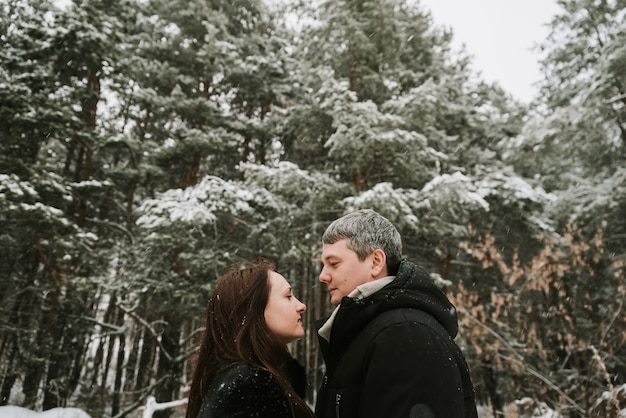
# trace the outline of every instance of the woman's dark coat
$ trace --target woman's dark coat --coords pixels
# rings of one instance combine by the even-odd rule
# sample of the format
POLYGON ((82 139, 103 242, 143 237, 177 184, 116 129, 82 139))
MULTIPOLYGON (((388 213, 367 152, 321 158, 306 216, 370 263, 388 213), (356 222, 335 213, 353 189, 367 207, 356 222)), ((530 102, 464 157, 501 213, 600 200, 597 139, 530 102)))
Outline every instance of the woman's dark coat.
MULTIPOLYGON (((234 364, 221 367, 212 379, 199 411, 197 418, 293 418, 287 395, 274 376, 268 371, 252 367, 246 364, 234 364)), ((306 385, 306 379, 303 368, 294 359, 290 369, 294 390, 303 398, 306 385)))
MULTIPOLYGON (((360 300, 344 297, 334 320, 329 341, 319 337, 320 346, 327 368, 323 383, 319 391, 316 404, 316 418, 340 417, 379 418, 405 417, 410 418, 461 418, 477 416, 473 388, 465 359, 453 340, 458 330, 456 310, 423 269, 404 260, 395 279, 379 291, 360 300)), ((318 330, 326 320, 318 321, 318 330)))

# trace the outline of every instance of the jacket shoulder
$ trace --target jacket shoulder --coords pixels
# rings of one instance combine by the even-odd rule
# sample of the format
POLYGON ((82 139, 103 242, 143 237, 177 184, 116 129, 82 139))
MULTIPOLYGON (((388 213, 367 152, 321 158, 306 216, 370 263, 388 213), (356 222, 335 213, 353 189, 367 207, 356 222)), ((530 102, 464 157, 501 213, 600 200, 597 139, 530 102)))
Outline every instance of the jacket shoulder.
POLYGON ((212 380, 206 393, 199 413, 197 418, 240 417, 265 418, 276 417, 280 418, 291 416, 286 394, 276 379, 270 372, 243 364, 228 367, 219 371, 212 380))
POLYGON ((421 324, 449 339, 450 335, 439 321, 432 315, 419 309, 405 308, 397 308, 383 312, 373 319, 367 327, 369 332, 366 335, 368 334, 373 337, 381 331, 393 325, 404 324, 421 324))

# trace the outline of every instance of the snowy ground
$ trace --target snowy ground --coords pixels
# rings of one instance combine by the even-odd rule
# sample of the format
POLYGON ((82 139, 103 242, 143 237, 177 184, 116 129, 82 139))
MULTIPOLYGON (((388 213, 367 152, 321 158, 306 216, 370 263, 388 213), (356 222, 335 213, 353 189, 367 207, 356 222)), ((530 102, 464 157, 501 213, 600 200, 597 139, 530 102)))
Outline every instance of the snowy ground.
POLYGON ((38 412, 16 406, 0 406, 0 417, 3 418, 92 418, 84 411, 77 408, 55 408, 42 412, 38 412))

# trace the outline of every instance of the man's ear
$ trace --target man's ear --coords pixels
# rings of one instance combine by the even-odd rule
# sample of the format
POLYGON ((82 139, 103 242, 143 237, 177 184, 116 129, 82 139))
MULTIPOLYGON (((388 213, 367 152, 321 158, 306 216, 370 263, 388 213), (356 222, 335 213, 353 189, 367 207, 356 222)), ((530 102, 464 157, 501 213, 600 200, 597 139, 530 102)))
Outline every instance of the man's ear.
POLYGON ((376 249, 372 254, 372 275, 374 279, 382 278, 388 275, 388 272, 385 252, 381 249, 376 249))

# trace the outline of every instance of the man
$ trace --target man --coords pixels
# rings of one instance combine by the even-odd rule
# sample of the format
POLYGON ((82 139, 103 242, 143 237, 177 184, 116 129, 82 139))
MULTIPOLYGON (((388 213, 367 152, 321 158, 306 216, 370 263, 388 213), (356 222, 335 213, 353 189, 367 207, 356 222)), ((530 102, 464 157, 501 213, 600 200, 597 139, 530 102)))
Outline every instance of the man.
POLYGON ((381 418, 407 417, 412 418, 434 418, 477 417, 473 387, 466 362, 460 350, 453 340, 458 330, 456 311, 443 292, 439 290, 424 270, 412 263, 402 259, 402 245, 399 233, 389 220, 371 210, 361 210, 347 215, 333 222, 323 234, 322 270, 318 279, 327 286, 335 311, 328 317, 317 322, 320 346, 326 365, 326 373, 317 397, 316 418, 338 417, 381 418))

